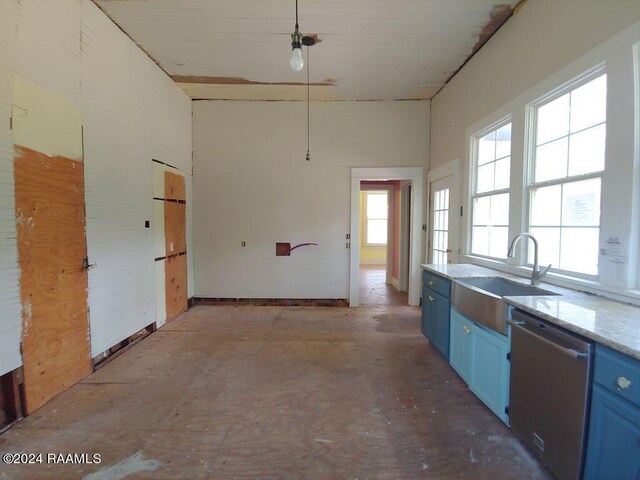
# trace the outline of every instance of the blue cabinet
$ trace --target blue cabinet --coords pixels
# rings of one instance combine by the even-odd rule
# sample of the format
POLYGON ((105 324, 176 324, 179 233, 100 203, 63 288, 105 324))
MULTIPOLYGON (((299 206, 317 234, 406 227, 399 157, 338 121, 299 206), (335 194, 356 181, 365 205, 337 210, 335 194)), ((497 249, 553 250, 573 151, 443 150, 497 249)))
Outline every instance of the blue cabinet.
POLYGON ((471 381, 471 368, 472 350, 473 346, 471 333, 474 323, 467 319, 456 310, 451 308, 450 335, 450 355, 449 360, 451 365, 468 385, 471 381))
POLYGON ((474 345, 471 369, 471 381, 468 388, 500 418, 508 424, 508 417, 506 411, 509 393, 509 372, 510 374, 508 355, 510 346, 508 337, 475 324, 472 336, 474 345))
POLYGON ((450 364, 468 385, 471 391, 503 421, 508 424, 506 409, 508 402, 509 374, 509 366, 508 355, 510 348, 510 341, 508 337, 476 324, 452 308, 451 312, 450 335, 450 364))
POLYGON ((438 276, 424 270, 423 275, 422 302, 422 332, 430 341, 435 348, 447 359, 449 358, 450 304, 450 298, 451 282, 443 277, 438 276))
POLYGON ((606 479, 627 480, 636 480, 640 478, 640 362, 630 357, 626 356, 597 344, 596 350, 590 419, 584 480, 606 479))

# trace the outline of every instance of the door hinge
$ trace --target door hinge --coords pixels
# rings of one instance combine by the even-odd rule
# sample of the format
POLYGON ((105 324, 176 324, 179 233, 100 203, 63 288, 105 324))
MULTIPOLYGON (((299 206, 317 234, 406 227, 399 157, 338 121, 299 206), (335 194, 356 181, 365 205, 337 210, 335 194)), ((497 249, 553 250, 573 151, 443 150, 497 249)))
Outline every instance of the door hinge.
POLYGON ((464 216, 463 215, 463 206, 460 206, 460 217, 464 216))
POLYGON ((20 355, 23 355, 23 344, 22 340, 19 344, 19 349, 20 355))
POLYGON ((511 352, 508 352, 506 355, 506 359, 509 361, 511 361, 511 352))
POLYGON ((504 409, 505 414, 508 415, 509 415, 509 406, 506 406, 504 409))
POLYGON ((9 117, 9 129, 12 130, 13 128, 13 117, 11 117, 13 116, 9 117))

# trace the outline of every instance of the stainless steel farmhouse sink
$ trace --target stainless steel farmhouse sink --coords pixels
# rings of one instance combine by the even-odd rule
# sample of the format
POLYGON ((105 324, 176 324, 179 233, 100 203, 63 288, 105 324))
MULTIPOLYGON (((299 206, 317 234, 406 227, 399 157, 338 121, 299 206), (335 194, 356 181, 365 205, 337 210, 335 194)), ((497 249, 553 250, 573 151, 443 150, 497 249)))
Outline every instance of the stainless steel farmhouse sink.
POLYGON ((506 334, 507 306, 502 297, 515 296, 542 296, 559 294, 533 286, 519 283, 499 277, 487 277, 485 278, 473 278, 457 279, 453 282, 452 291, 452 306, 466 317, 475 322, 486 326, 502 334, 506 334))

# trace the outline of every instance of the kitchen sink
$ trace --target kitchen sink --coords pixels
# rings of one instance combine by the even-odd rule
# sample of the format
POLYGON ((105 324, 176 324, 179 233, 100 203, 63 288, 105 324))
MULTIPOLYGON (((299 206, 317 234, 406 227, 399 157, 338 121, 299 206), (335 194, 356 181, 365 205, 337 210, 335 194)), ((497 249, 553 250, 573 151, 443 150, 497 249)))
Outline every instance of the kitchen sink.
POLYGON ((502 297, 517 296, 536 296, 559 295, 559 294, 533 286, 516 282, 500 277, 487 277, 485 278, 472 278, 458 279, 453 282, 452 295, 452 306, 462 314, 471 320, 506 335, 507 331, 507 306, 502 297))

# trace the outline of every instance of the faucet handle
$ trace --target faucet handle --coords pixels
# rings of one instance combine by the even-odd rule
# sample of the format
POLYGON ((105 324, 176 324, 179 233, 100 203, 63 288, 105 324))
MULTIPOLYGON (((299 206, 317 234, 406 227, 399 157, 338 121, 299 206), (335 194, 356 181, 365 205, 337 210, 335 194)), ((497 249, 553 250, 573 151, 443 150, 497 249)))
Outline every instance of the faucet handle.
POLYGON ((540 272, 540 274, 541 276, 546 274, 550 268, 551 268, 552 264, 549 264, 549 265, 543 268, 540 272))

